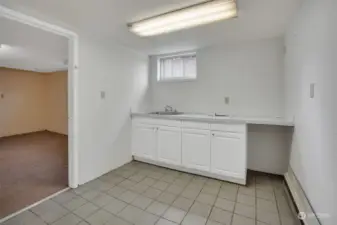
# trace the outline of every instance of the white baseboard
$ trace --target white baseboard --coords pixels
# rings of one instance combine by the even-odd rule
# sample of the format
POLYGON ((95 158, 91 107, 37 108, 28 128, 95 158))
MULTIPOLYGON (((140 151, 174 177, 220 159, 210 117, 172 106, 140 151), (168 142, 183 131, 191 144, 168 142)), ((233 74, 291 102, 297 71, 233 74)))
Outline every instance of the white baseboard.
POLYGON ((1 135, 0 138, 4 138, 9 137, 18 136, 30 134, 41 132, 46 131, 45 129, 39 129, 37 130, 27 131, 23 132, 9 133, 1 135))
POLYGON ((242 178, 244 179, 237 178, 221 175, 214 174, 210 172, 197 170, 195 169, 187 168, 182 166, 169 164, 162 162, 157 162, 159 161, 143 158, 144 157, 133 156, 135 160, 151 164, 163 167, 180 171, 194 174, 203 176, 217 179, 227 181, 234 183, 240 184, 242 185, 246 185, 246 179, 242 178))
POLYGON ((0 220, 0 224, 16 216, 21 213, 34 207, 48 200, 53 198, 58 195, 64 192, 69 190, 70 188, 68 187, 49 196, 43 199, 28 206, 22 209, 7 216, 1 219, 0 220))
POLYGON ((285 182, 286 180, 291 195, 299 212, 301 215, 302 221, 304 225, 320 225, 320 223, 303 190, 293 171, 291 167, 289 167, 288 171, 285 175, 285 182))
POLYGON ((20 132, 13 134, 15 133, 11 134, 1 135, 0 138, 4 138, 9 137, 18 136, 32 134, 40 132, 47 132, 45 131, 58 134, 67 136, 69 135, 65 133, 61 133, 56 131, 45 129, 40 129, 42 130, 37 130, 24 132, 20 132))
POLYGON ((67 136, 69 135, 65 132, 60 132, 55 130, 47 129, 45 130, 52 133, 60 134, 63 135, 67 136))

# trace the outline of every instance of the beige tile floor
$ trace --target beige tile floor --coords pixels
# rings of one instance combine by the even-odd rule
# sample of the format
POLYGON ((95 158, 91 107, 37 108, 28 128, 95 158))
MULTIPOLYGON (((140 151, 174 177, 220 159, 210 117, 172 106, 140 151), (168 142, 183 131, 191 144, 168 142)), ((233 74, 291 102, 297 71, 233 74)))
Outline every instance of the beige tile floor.
POLYGON ((3 225, 44 225, 48 224, 57 225, 152 225, 207 225, 294 225, 299 223, 292 214, 283 190, 283 180, 275 176, 269 176, 256 173, 249 175, 247 187, 163 168, 137 162, 132 162, 77 188, 63 193, 3 223, 3 225))

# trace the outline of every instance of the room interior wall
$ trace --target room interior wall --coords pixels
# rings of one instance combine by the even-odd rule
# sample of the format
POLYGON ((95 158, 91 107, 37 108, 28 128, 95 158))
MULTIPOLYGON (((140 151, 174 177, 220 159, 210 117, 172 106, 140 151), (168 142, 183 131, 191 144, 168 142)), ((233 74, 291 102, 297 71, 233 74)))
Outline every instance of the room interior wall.
POLYGON ((82 184, 98 177, 132 160, 131 151, 131 124, 130 111, 141 111, 149 104, 148 89, 148 57, 121 46, 110 43, 112 42, 107 43, 80 35, 80 41, 79 45, 80 51, 79 59, 80 63, 79 90, 77 95, 79 119, 78 137, 79 149, 79 183, 82 184))
POLYGON ((67 81, 68 77, 67 75, 67 71, 59 71, 61 72, 48 73, 46 77, 47 87, 47 102, 46 102, 48 113, 48 118, 46 122, 46 129, 50 131, 58 133, 67 135, 68 131, 68 90, 67 81))
POLYGON ((336 224, 337 217, 336 204, 337 200, 336 151, 337 124, 336 119, 336 100, 337 92, 335 87, 337 83, 336 78, 337 64, 336 66, 337 37, 336 16, 337 2, 332 0, 317 1, 313 0, 304 1, 301 9, 287 31, 286 44, 287 51, 286 56, 285 72, 287 116, 295 119, 295 129, 291 146, 291 154, 290 165, 320 221, 322 225, 329 225, 336 224), (310 88, 315 85, 314 96, 310 88))
POLYGON ((45 107, 40 107, 44 105, 46 95, 45 94, 45 79, 44 75, 33 72, 0 68, 0 95, 3 95, 0 98, 0 137, 15 135, 39 131, 46 129, 45 123, 47 118, 46 116, 45 107))
POLYGON ((270 39, 246 42, 242 42, 231 45, 219 45, 197 50, 197 80, 193 81, 179 82, 157 82, 157 60, 156 56, 151 57, 151 82, 153 109, 158 110, 162 110, 165 105, 171 105, 180 111, 212 113, 213 112, 221 112, 237 116, 262 117, 280 117, 284 116, 284 88, 283 84, 284 64, 284 42, 283 38, 274 38, 270 39), (230 97, 230 104, 226 105, 223 98, 227 96, 230 97))
MULTIPOLYGON (((197 51, 197 80, 182 82, 157 82, 157 56, 151 56, 151 106, 149 110, 163 110, 164 105, 171 105, 179 111, 204 113, 219 112, 235 116, 248 117, 270 117, 275 118, 284 116, 284 41, 282 37, 270 39, 239 43, 229 46, 214 46, 197 51), (224 100, 225 95, 231 97, 230 105, 225 105, 224 100)), ((293 129, 279 128, 275 126, 256 126, 250 125, 248 131, 248 168, 252 170, 276 174, 284 174, 287 170, 289 163, 289 140, 293 129)))
POLYGON ((67 127, 68 123, 67 118, 67 73, 65 72, 50 73, 46 74, 42 73, 4 68, 0 68, 0 92, 3 96, 0 100, 0 137, 22 134, 46 130, 63 134, 67 134, 67 127))
POLYGON ((287 172, 289 164, 290 149, 290 145, 293 132, 293 128, 291 127, 270 126, 260 125, 248 125, 247 146, 247 159, 248 169, 255 171, 264 172, 274 174, 283 175, 287 172))

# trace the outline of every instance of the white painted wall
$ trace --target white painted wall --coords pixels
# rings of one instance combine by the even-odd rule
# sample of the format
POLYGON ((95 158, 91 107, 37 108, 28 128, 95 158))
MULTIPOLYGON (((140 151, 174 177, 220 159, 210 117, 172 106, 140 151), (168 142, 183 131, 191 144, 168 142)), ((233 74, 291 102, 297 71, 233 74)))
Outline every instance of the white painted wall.
POLYGON ((151 60, 151 81, 153 109, 162 109, 167 104, 172 105, 179 110, 193 112, 221 112, 228 113, 239 116, 253 116, 270 117, 283 116, 284 112, 284 89, 283 85, 284 51, 284 40, 280 38, 269 39, 251 42, 242 42, 235 45, 227 46, 215 46, 203 49, 197 50, 197 80, 189 82, 172 82, 158 83, 156 80, 157 75, 156 60, 153 56, 151 60), (224 105, 224 96, 231 96, 231 106, 224 105))
POLYGON ((291 117, 295 116, 295 125, 296 127, 293 138, 290 164, 315 211, 321 215, 320 219, 323 225, 331 225, 336 224, 337 217, 336 202, 337 178, 336 173, 337 169, 336 164, 336 139, 337 135, 336 130, 337 126, 336 121, 336 100, 337 92, 335 87, 337 83, 336 79, 337 59, 336 55, 337 49, 337 35, 336 18, 337 2, 334 0, 325 0, 321 1, 311 0, 306 0, 291 26, 287 32, 286 39, 287 52, 286 57, 286 94, 287 116, 291 117), (316 94, 312 100, 309 96, 309 88, 311 83, 316 83, 316 94))
MULTIPOLYGON (((156 79, 157 75, 156 57, 151 57, 151 84, 152 110, 163 110, 164 105, 171 105, 181 111, 194 112, 221 112, 238 116, 259 117, 271 117, 284 116, 284 41, 282 37, 252 42, 243 42, 230 46, 215 46, 197 51, 197 80, 185 82, 170 82, 158 83, 156 79), (224 104, 224 96, 231 96, 231 101, 230 107, 224 104)), ((253 170, 277 174, 284 174, 287 170, 289 163, 289 135, 292 129, 280 128, 273 126, 249 126, 248 133, 248 168, 253 170)))
POLYGON ((77 136, 79 140, 79 182, 82 184, 103 174, 131 160, 131 126, 130 111, 131 107, 134 111, 145 110, 140 106, 147 106, 146 99, 148 87, 148 57, 140 55, 125 48, 88 39, 80 36, 79 54, 80 66, 78 102, 79 110, 79 127, 77 136), (105 99, 101 99, 101 91, 106 91, 105 99))
MULTIPOLYGON (((84 34, 75 29, 71 29, 79 35, 79 72, 76 85, 75 106, 78 113, 76 132, 74 136, 79 152, 79 183, 82 184, 96 178, 105 173, 131 160, 131 131, 130 110, 137 111, 142 111, 148 104, 147 99, 148 85, 149 81, 148 76, 148 57, 134 52, 126 48, 115 45, 113 40, 110 39, 104 43, 100 40, 94 39, 101 35, 92 34, 93 38, 88 38, 88 33, 84 34), (101 91, 105 91, 106 98, 101 100, 101 91)), ((45 15, 29 11, 29 14, 34 15, 39 18, 52 24, 60 24, 59 21, 45 15)), ((61 26, 70 28, 62 23, 61 26)))
POLYGON ((291 138, 293 131, 292 127, 269 126, 259 125, 249 125, 248 128, 247 142, 248 156, 248 168, 252 170, 275 174, 283 175, 287 172, 289 164, 289 158, 291 138))
POLYGON ((67 71, 61 71, 59 72, 48 73, 45 77, 46 81, 46 86, 47 86, 45 95, 47 96, 47 100, 44 106, 48 112, 48 117, 46 120, 46 124, 47 130, 58 133, 68 135, 68 100, 67 102, 68 94, 68 81, 67 83, 68 76, 67 71))

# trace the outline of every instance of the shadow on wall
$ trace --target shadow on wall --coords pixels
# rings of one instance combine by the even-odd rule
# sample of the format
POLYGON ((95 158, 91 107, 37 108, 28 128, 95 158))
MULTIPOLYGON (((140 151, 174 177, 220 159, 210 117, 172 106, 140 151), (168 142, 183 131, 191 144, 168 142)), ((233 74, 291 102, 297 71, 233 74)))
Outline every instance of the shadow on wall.
POLYGON ((247 142, 248 148, 248 169, 282 175, 286 173, 288 169, 291 145, 292 141, 292 136, 294 131, 295 130, 291 127, 269 126, 263 125, 248 125, 248 138, 247 142))
POLYGON ((110 147, 113 152, 113 155, 115 167, 118 167, 132 160, 132 157, 130 153, 131 149, 131 141, 132 125, 131 118, 129 117, 125 117, 123 121, 122 125, 119 130, 119 131, 115 137, 110 144, 111 145, 110 147), (124 163, 119 163, 119 162, 123 162, 124 163))
POLYGON ((138 111, 147 106, 150 99, 145 99, 148 95, 148 59, 147 55, 142 55, 124 47, 109 43, 103 43, 98 40, 82 37, 79 42, 81 67, 80 71, 78 91, 78 116, 79 126, 78 131, 79 165, 79 183, 82 184, 94 179, 106 173, 131 160, 131 150, 130 146, 131 138, 131 125, 130 110, 138 111))

